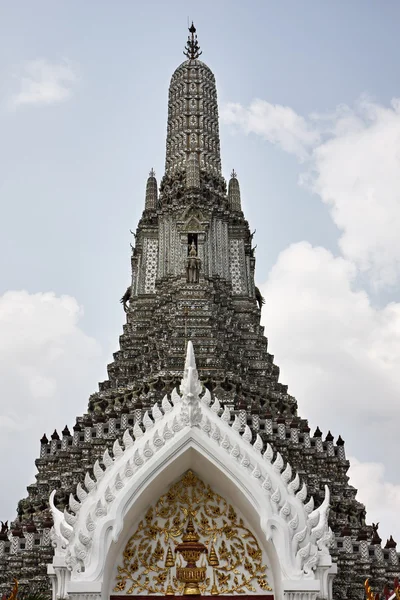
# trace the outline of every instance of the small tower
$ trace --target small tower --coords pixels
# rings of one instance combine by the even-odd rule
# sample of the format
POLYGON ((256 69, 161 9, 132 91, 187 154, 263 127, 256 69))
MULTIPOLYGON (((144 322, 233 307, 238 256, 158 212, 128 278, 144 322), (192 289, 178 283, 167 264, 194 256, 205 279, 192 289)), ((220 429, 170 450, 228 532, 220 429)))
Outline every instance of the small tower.
POLYGON ((158 190, 157 181, 155 177, 155 173, 154 169, 151 169, 147 182, 146 188, 145 205, 145 210, 155 210, 157 207, 158 194, 158 190))
POLYGON ((234 211, 241 211, 241 205, 240 188, 239 184, 235 170, 232 170, 231 177, 228 188, 228 196, 229 204, 230 208, 234 211))

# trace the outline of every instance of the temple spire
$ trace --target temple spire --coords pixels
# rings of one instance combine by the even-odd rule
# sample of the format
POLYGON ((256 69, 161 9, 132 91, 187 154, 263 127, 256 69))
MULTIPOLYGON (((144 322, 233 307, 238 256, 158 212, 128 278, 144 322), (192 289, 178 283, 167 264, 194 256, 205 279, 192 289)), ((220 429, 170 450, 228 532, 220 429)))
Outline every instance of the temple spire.
POLYGON ((190 34, 191 34, 188 38, 186 46, 183 52, 186 57, 190 60, 194 60, 198 58, 202 53, 199 46, 196 33, 196 29, 192 21, 191 27, 189 29, 190 34))
MULTIPOLYGON (((208 66, 197 58, 202 54, 195 34, 196 30, 193 23, 189 29, 190 33, 184 53, 187 58, 175 71, 172 76, 169 91, 165 170, 167 175, 172 175, 187 170, 189 161, 194 164, 198 163, 200 171, 209 175, 221 177, 221 168, 217 94, 214 76, 208 66)), ((195 185, 192 184, 192 174, 188 178, 188 187, 198 187, 198 180, 195 176, 195 185)))

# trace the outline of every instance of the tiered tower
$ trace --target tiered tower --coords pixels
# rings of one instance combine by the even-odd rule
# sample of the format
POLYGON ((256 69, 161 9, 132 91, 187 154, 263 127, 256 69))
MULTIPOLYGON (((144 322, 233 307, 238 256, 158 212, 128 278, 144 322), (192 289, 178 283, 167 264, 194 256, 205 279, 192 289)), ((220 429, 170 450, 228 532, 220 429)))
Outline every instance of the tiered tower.
POLYGON ((142 417, 143 412, 180 383, 187 339, 191 339, 195 347, 200 378, 212 394, 239 416, 243 429, 247 424, 298 470, 318 505, 322 500, 326 483, 331 491, 331 526, 335 533, 335 545, 331 553, 338 560, 339 570, 334 584, 337 599, 363 598, 363 580, 369 575, 376 590, 399 574, 399 560, 393 539, 383 549, 376 530, 366 524, 364 507, 355 500, 356 490, 348 484, 348 463, 341 438, 335 442, 330 432, 323 438, 319 429, 311 436, 307 421, 298 416, 296 401, 279 381, 279 368, 274 364, 260 320, 263 299, 255 284, 255 262, 252 233, 242 211, 239 181, 234 170, 227 187, 221 172, 217 95, 214 74, 199 58, 201 52, 193 24, 185 51, 187 59, 175 70, 170 83, 165 171, 159 190, 153 169, 147 181, 144 210, 136 231, 131 260, 132 274, 131 282, 121 301, 126 312, 126 321, 118 350, 108 368, 108 378, 90 398, 88 411, 76 421, 71 433, 67 426, 60 435, 55 431, 49 441, 45 435, 41 441, 36 482, 28 487, 28 497, 19 503, 17 519, 0 533, 0 591, 7 591, 13 576, 25 583, 47 589, 46 564, 51 561, 49 493, 57 488, 56 503, 61 510, 96 459, 142 417))

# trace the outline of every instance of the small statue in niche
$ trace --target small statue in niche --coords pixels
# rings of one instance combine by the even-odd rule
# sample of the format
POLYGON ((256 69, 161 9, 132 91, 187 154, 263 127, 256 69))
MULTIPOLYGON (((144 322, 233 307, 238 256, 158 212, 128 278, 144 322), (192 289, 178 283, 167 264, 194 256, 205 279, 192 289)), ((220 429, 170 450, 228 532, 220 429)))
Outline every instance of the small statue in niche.
POLYGON ((199 274, 201 261, 197 256, 197 249, 193 240, 191 244, 190 243, 186 268, 187 276, 187 283, 199 283, 199 274))

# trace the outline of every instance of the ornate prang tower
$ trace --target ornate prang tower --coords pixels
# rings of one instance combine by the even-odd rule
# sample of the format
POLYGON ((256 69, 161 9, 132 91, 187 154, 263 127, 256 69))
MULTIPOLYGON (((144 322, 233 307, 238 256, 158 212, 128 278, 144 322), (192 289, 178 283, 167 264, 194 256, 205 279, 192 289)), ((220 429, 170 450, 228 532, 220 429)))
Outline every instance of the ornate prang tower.
POLYGON ((158 193, 154 170, 150 172, 146 188, 145 208, 137 229, 132 258, 132 282, 123 299, 127 314, 127 322, 120 340, 121 350, 114 355, 114 361, 108 368, 109 380, 100 385, 100 392, 91 397, 90 410, 99 413, 112 405, 115 397, 130 389, 132 402, 147 406, 171 390, 180 378, 186 340, 193 340, 202 381, 222 401, 261 416, 266 414, 292 416, 296 414, 296 401, 287 394, 287 388, 278 382, 279 370, 273 363, 260 322, 261 297, 254 283, 255 258, 249 226, 242 213, 239 182, 233 170, 228 188, 221 172, 217 95, 214 74, 199 58, 201 51, 192 24, 185 52, 187 60, 178 67, 172 76, 169 93, 165 172, 158 193))
POLYGON ((341 436, 335 442, 329 431, 324 439, 318 427, 312 436, 307 421, 298 416, 296 401, 278 380, 279 371, 267 349, 267 340, 260 322, 263 299, 255 284, 255 263, 253 237, 242 211, 239 182, 234 170, 227 187, 221 172, 217 95, 214 74, 199 58, 201 53, 192 23, 185 51, 186 59, 174 72, 170 83, 165 171, 159 190, 153 169, 147 181, 144 210, 135 234, 135 243, 131 259, 132 280, 121 301, 126 312, 126 321, 118 350, 108 368, 108 378, 90 398, 88 411, 76 420, 74 427, 41 439, 36 481, 28 487, 28 497, 18 503, 18 516, 8 529, 5 524, 0 531, 0 593, 6 592, 13 577, 18 577, 21 587, 49 589, 46 566, 52 559, 50 532, 52 524, 48 501, 50 492, 56 488, 55 503, 61 511, 68 505, 70 494, 88 495, 78 483, 93 490, 96 460, 133 426, 139 428, 144 411, 173 391, 181 381, 187 340, 193 340, 200 380, 240 424, 241 432, 250 427, 253 439, 259 434, 264 444, 269 443, 287 473, 293 467, 307 486, 308 499, 313 496, 317 507, 323 501, 325 484, 329 486, 331 497, 330 524, 336 536, 331 553, 338 563, 338 573, 334 582, 335 597, 339 600, 364 598, 363 580, 369 575, 376 590, 399 575, 399 558, 392 538, 382 549, 377 529, 366 524, 365 507, 355 500, 356 491, 348 482, 347 471, 349 466, 341 436))

